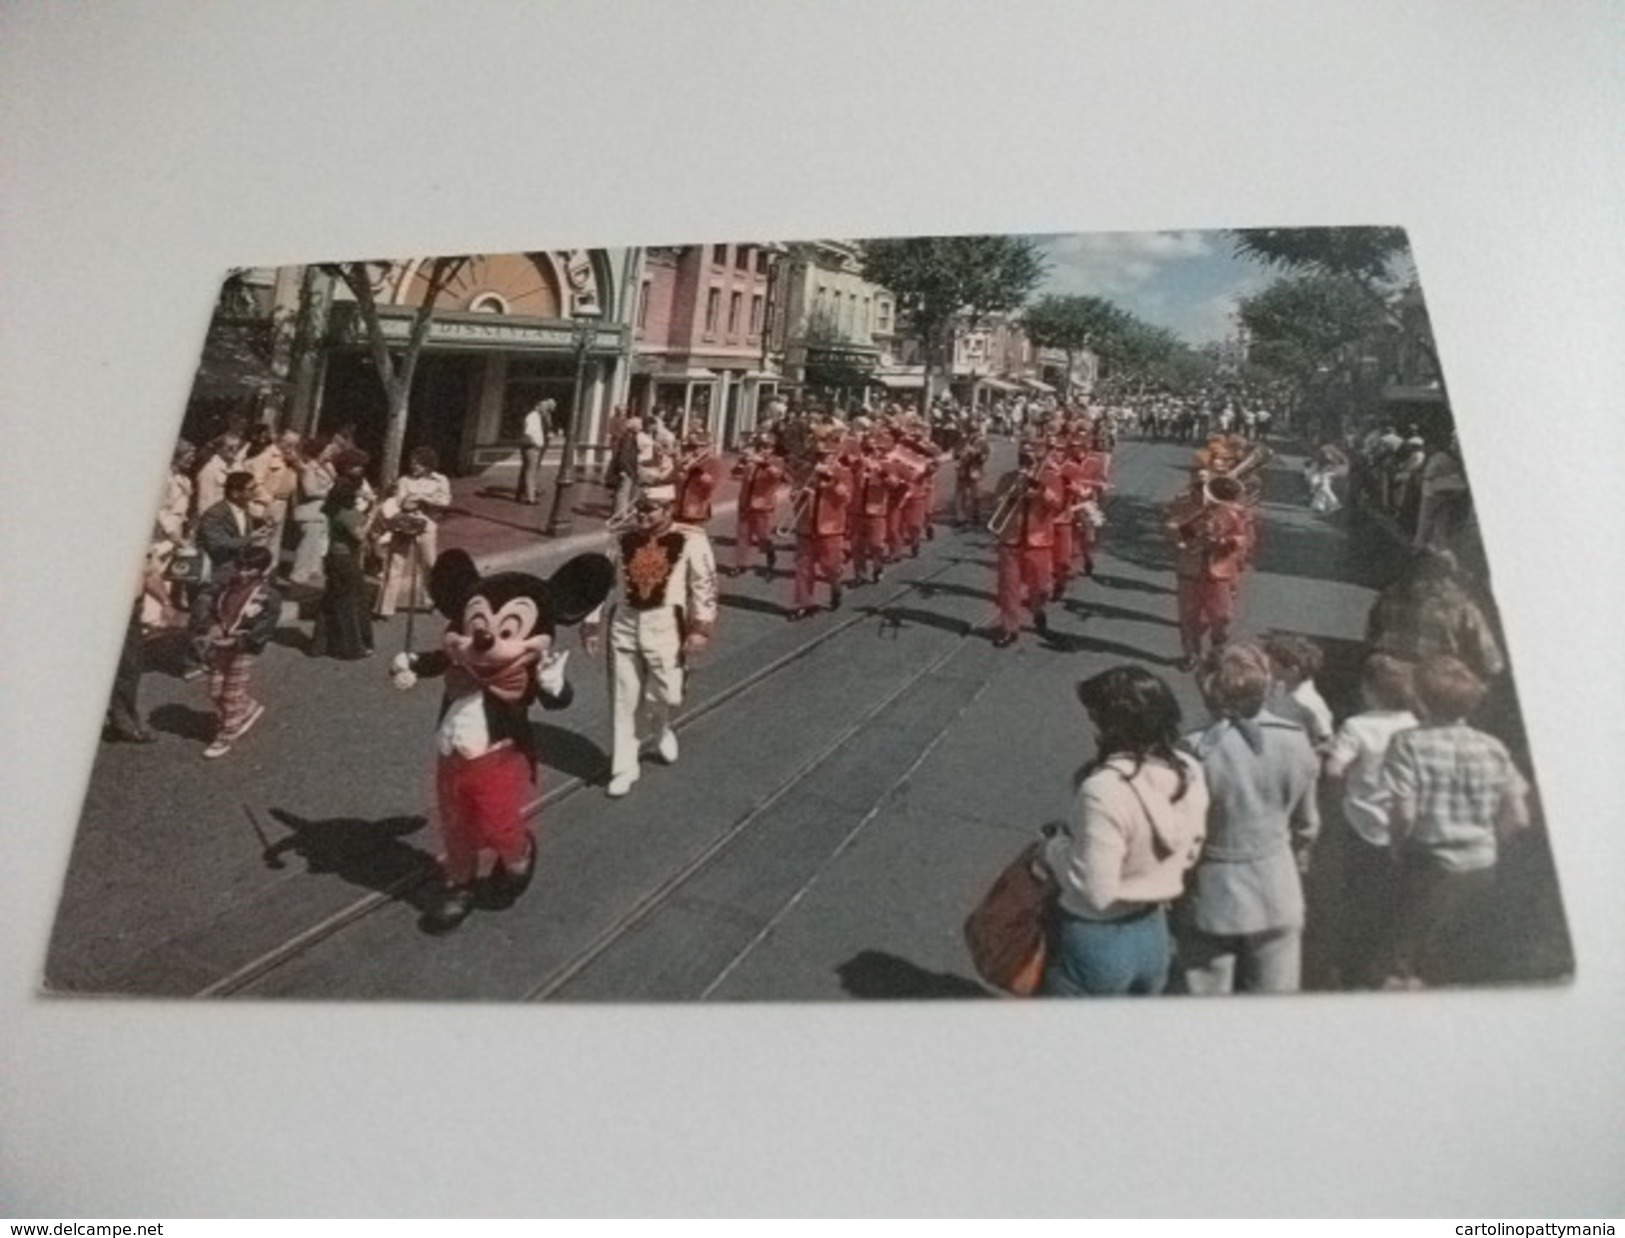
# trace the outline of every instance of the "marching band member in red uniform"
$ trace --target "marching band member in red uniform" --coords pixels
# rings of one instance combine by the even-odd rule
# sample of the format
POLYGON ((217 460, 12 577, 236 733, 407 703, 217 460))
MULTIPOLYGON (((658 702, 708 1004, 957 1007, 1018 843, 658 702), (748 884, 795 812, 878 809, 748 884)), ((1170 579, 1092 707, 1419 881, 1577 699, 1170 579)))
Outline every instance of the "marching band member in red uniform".
MULTIPOLYGON (((863 459, 863 444, 868 423, 868 419, 857 415, 839 437, 839 447, 835 457, 836 464, 846 471, 853 485, 854 497, 856 497, 864 464, 863 459)), ((858 505, 855 501, 849 504, 846 535, 843 552, 843 562, 848 563, 853 561, 859 534, 858 505)), ((859 579, 853 583, 865 583, 859 579)))
POLYGON ((711 449, 709 432, 702 426, 696 425, 690 428, 685 440, 683 453, 678 461, 676 473, 676 501, 674 518, 677 523, 703 530, 712 516, 712 500, 719 478, 718 460, 711 449))
POLYGON ((1075 481, 1081 492, 1081 506, 1076 515, 1077 549, 1082 561, 1082 572, 1087 577, 1093 577, 1095 569, 1094 556, 1099 544, 1100 532, 1104 519, 1100 505, 1108 485, 1111 457, 1109 451, 1099 450, 1097 445, 1078 450, 1076 456, 1078 467, 1075 481))
POLYGON ((1081 507, 1088 495, 1082 464, 1069 450, 1055 454, 1055 469, 1060 477, 1065 505, 1055 520, 1052 566, 1052 600, 1061 601, 1071 581, 1077 556, 1077 520, 1081 507))
POLYGON ((778 559, 773 540, 773 522, 780 488, 788 477, 784 459, 775 447, 772 436, 759 432, 734 467, 734 476, 740 479, 734 558, 734 565, 727 573, 735 577, 748 568, 755 550, 759 548, 765 552, 767 575, 771 575, 778 559))
POLYGON ((925 436, 923 428, 916 419, 904 430, 900 445, 903 452, 916 463, 899 510, 898 521, 899 550, 906 543, 910 557, 918 557, 921 541, 935 536, 931 521, 936 471, 939 463, 937 449, 925 436))
POLYGON ((881 433, 864 434, 858 468, 853 473, 854 494, 851 506, 852 538, 852 557, 856 584, 878 583, 889 557, 888 514, 891 495, 905 484, 895 474, 892 463, 885 456, 883 445, 887 440, 881 433))
POLYGON ((1066 508, 1059 471, 1046 465, 1041 443, 1023 444, 1019 470, 1005 475, 998 487, 994 524, 999 543, 997 573, 998 633, 993 642, 996 647, 1005 648, 1016 641, 1025 608, 1031 608, 1035 629, 1042 634, 1048 631, 1043 607, 1050 593, 1055 520, 1066 508))
POLYGON ((1204 636, 1211 650, 1225 644, 1236 614, 1239 585, 1249 538, 1247 516, 1240 505, 1241 485, 1228 477, 1210 478, 1205 469, 1195 469, 1191 487, 1166 508, 1163 528, 1176 548, 1177 596, 1183 656, 1182 669, 1193 670, 1201 659, 1204 636))
POLYGON ((794 622, 814 614, 813 600, 818 576, 829 582, 831 591, 830 609, 838 609, 842 600, 841 578, 843 569, 849 505, 853 490, 852 476, 833 459, 834 444, 828 436, 815 437, 812 446, 814 464, 794 496, 796 544, 793 607, 788 617, 794 622))

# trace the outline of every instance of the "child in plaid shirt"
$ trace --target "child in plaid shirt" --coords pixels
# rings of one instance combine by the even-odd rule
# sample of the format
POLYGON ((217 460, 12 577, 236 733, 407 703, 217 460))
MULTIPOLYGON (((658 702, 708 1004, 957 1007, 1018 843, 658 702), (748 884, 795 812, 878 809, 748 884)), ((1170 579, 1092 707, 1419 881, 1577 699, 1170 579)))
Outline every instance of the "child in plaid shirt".
POLYGON ((1488 685, 1457 657, 1441 655, 1425 659, 1416 667, 1414 685, 1422 725, 1394 735, 1382 766, 1381 786, 1388 799, 1393 850, 1400 867, 1398 946, 1400 980, 1407 985, 1449 983, 1474 978, 1479 969, 1472 958, 1472 947, 1482 943, 1481 922, 1490 909, 1500 839, 1528 826, 1528 786, 1501 741, 1468 725, 1464 720, 1482 701, 1488 685))
POLYGON ((276 630, 281 599, 271 577, 272 551, 260 544, 244 549, 214 592, 204 643, 211 695, 219 721, 215 738, 202 755, 211 759, 226 755, 235 743, 264 714, 264 706, 249 695, 249 682, 253 665, 276 630))

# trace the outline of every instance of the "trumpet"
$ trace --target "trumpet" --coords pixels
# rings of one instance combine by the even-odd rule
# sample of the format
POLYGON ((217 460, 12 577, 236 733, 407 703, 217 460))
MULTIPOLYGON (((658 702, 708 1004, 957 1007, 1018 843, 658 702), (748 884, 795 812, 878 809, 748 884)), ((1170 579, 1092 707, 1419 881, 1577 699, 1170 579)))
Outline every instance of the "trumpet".
POLYGON ((692 450, 684 452, 678 457, 676 471, 679 477, 687 476, 691 471, 705 464, 711 455, 710 447, 700 446, 692 450))

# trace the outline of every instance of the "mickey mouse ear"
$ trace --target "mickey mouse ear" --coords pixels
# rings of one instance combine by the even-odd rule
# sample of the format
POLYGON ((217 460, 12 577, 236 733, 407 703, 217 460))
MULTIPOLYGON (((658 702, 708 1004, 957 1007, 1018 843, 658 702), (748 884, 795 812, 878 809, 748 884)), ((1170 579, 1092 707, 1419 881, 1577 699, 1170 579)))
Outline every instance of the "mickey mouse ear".
POLYGON ((470 555, 462 549, 451 549, 437 556, 429 575, 428 590, 436 608, 446 618, 455 622, 461 618, 464 607, 480 580, 480 574, 470 555))
POLYGON ((607 556, 597 553, 587 553, 576 556, 565 563, 547 582, 553 622, 559 625, 572 625, 581 621, 606 599, 614 583, 614 565, 607 556))

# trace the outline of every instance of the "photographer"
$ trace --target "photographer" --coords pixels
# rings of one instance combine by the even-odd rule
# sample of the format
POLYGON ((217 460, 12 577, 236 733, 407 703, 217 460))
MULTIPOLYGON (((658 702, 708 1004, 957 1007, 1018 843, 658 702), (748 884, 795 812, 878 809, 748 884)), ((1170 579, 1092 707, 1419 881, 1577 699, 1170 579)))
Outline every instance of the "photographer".
POLYGON ((448 478, 435 470, 439 459, 431 447, 418 447, 411 453, 409 472, 398 479, 391 497, 380 507, 381 547, 384 558, 384 576, 374 617, 387 620, 399 607, 399 593, 406 582, 412 594, 405 605, 414 609, 427 605, 422 596, 428 573, 437 553, 437 519, 452 502, 448 478))

